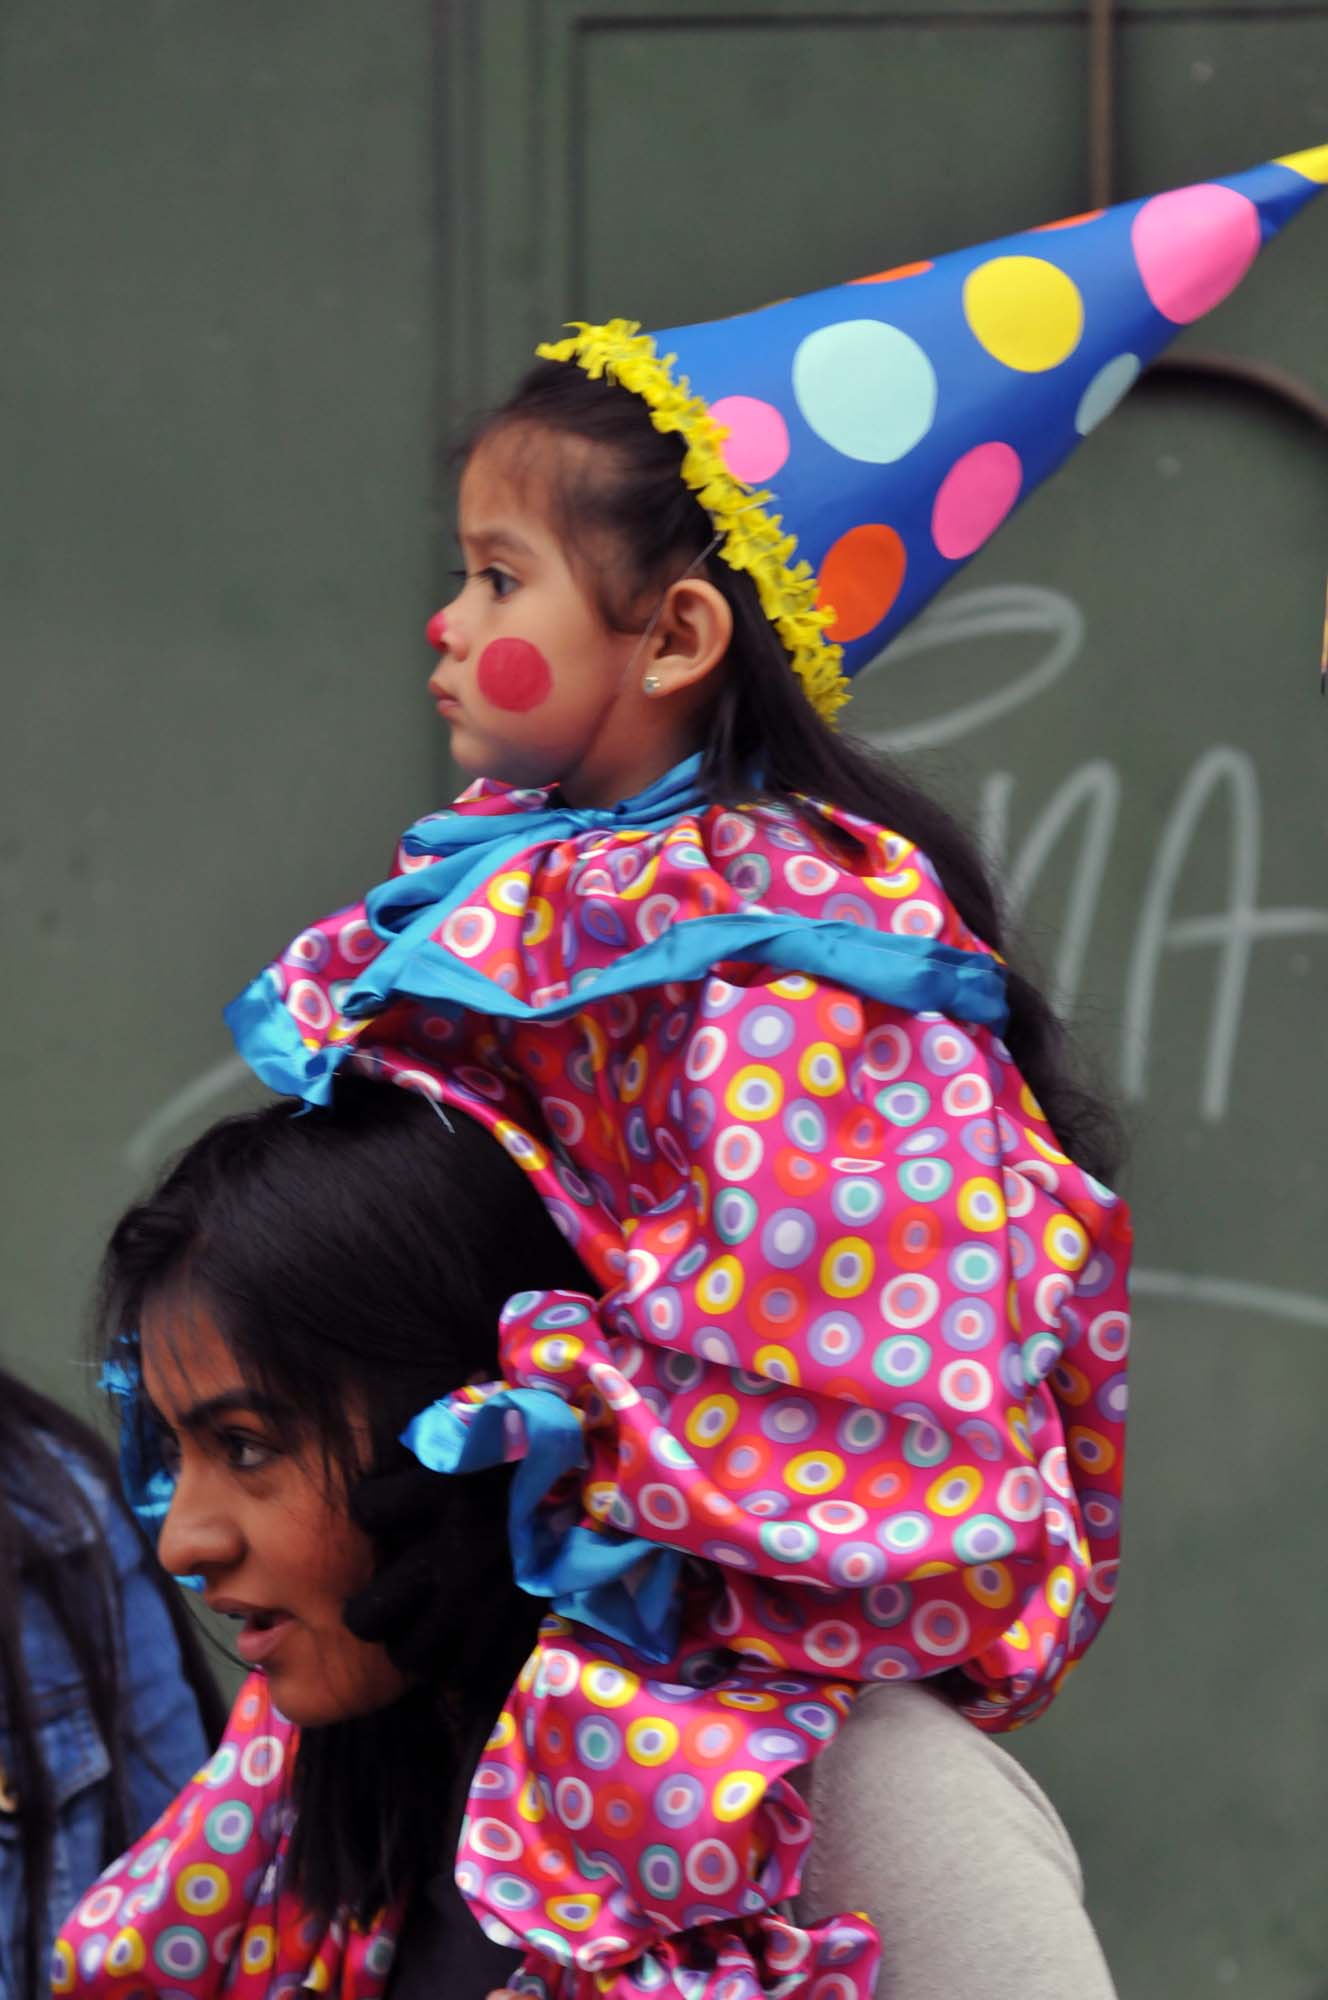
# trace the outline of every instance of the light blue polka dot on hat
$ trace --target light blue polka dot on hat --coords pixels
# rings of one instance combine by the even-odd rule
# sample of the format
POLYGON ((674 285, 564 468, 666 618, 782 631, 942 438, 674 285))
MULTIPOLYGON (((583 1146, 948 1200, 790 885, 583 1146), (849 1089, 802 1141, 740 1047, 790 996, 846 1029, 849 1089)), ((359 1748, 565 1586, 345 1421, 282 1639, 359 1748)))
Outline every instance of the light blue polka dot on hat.
POLYGON ((1099 424, 1115 408, 1135 382, 1140 372, 1140 363, 1136 354, 1125 352, 1116 356, 1097 371, 1080 399, 1075 416, 1075 427, 1079 434, 1085 435, 1099 424))
POLYGON ((927 435, 935 417, 938 378, 924 349, 902 330, 878 320, 858 319, 834 323, 810 333, 800 344, 793 360, 793 389, 801 415, 814 433, 847 458, 884 465, 902 459, 927 435))

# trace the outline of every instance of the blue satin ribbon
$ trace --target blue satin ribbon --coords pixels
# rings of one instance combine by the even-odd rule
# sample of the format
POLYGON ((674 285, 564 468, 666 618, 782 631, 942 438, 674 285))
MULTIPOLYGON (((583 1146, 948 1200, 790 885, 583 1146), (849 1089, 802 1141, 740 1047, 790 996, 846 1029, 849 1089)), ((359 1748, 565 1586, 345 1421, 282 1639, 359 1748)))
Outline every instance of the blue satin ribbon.
POLYGON ((348 1051, 345 1044, 317 1051, 307 1047, 282 998, 276 972, 269 967, 224 1009, 224 1017, 238 1050, 262 1083, 279 1095, 300 1097, 310 1104, 330 1103, 333 1077, 348 1051))
POLYGON ((366 899, 366 912, 373 927, 386 939, 398 936, 415 911, 432 910, 435 922, 466 902, 474 889, 498 873, 512 859, 534 845, 546 845, 592 831, 623 832, 664 827, 709 805, 697 783, 702 759, 693 754, 642 791, 608 809, 578 808, 558 803, 502 815, 471 815, 456 811, 418 821, 403 837, 400 846, 412 856, 436 855, 434 864, 393 878, 373 889, 366 899))
MULTIPOLYGON (((118 1416, 120 1483, 127 1504, 155 1549, 174 1497, 176 1481, 150 1443, 143 1417, 143 1395, 141 1367, 134 1347, 122 1342, 119 1354, 103 1363, 98 1387, 113 1398, 118 1416)), ((201 1576, 177 1576, 175 1580, 191 1590, 203 1591, 206 1580, 201 1576)))
POLYGON ((541 1503, 561 1478, 586 1464, 582 1426, 576 1411, 552 1390, 508 1387, 497 1392, 463 1419, 449 1398, 436 1402, 412 1420, 400 1439, 429 1471, 464 1474, 499 1464, 508 1458, 505 1413, 518 1412, 525 1430, 525 1452, 513 1479, 509 1509, 509 1538, 516 1581, 528 1594, 549 1599, 557 1613, 624 1643, 648 1660, 663 1663, 677 1651, 681 1610, 679 1584, 683 1552, 613 1530, 559 1523, 541 1503))
MULTIPOLYGON (((665 983, 698 980, 718 963, 732 960, 815 976, 911 1013, 933 1012, 1003 1031, 1007 1016, 1003 969, 987 955, 847 923, 755 908, 686 920, 604 966, 573 977, 568 995, 535 1004, 510 993, 437 942, 433 932, 472 892, 528 848, 584 831, 659 826, 705 804, 694 783, 700 759, 691 757, 637 797, 605 811, 548 806, 520 814, 517 821, 451 814, 419 823, 402 841, 410 852, 439 854, 435 864, 390 880, 369 893, 365 908, 385 947, 340 1000, 346 1019, 371 1019, 400 995, 428 1001, 443 1011, 469 1009, 498 1018, 557 1022, 593 1001, 665 983)), ((352 1044, 309 1050, 283 1003, 276 976, 269 969, 226 1008, 226 1019, 241 1053, 268 1087, 318 1103, 330 1102, 333 1076, 352 1044)))

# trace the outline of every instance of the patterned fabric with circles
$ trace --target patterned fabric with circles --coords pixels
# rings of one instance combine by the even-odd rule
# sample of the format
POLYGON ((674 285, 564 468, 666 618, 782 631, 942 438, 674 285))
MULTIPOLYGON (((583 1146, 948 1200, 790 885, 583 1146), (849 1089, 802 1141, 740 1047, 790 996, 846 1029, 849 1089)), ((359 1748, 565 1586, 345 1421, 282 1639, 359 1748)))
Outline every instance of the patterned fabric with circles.
POLYGON ((327 1924, 312 1918, 281 1885, 281 1863, 288 1831, 287 1786, 298 1733, 272 1707, 261 1675, 249 1677, 236 1699, 221 1746, 139 1843, 107 1869, 65 1922, 54 1950, 51 1980, 53 1995, 115 1996, 115 2000, 209 2000, 223 1991, 236 2000, 271 2000, 306 1989, 347 2000, 380 2000, 393 1956, 394 1918, 363 1929, 342 1916, 327 1924))
POLYGON ((848 1683, 739 1670, 708 1689, 696 1684, 716 1656, 703 1645, 687 1646, 669 1677, 653 1675, 625 1649, 551 1616, 503 1711, 475 1773, 457 1860, 456 1879, 490 1936, 529 1951, 519 1986, 543 2000, 631 2000, 661 1994, 684 2000, 774 2000, 870 2000, 880 1951, 873 1925, 859 1916, 838 1916, 807 1930, 771 1913, 796 1894, 813 1829, 807 1808, 785 1774, 814 1757, 836 1734, 854 1696, 848 1683))
MULTIPOLYGON (((342 1059, 478 1112, 526 1170, 605 1291, 599 1299, 533 1294, 509 1301, 501 1339, 505 1382, 561 1398, 580 1414, 587 1456, 575 1507, 561 1491, 549 1521, 685 1552, 706 1584, 689 1593, 679 1647, 729 1649, 737 1677, 703 1695, 673 1663, 659 1671, 579 1625, 544 1645, 508 1708, 515 1734, 474 1798, 457 1865, 485 1925, 538 1953, 549 1994, 668 1992, 651 1953, 705 1923, 706 1886, 672 1870, 662 1766, 705 1783, 682 1727, 717 1705, 736 1734, 725 1768, 753 1774, 752 1812, 788 1810, 773 1776, 817 1751, 787 1742, 799 1704, 833 1708, 841 1685, 948 1673, 961 1707, 981 1728, 1010 1728, 1043 1710, 1098 1631, 1114 1596, 1123 1450, 1129 1225, 1123 1204, 1067 1159, 1000 1039, 975 1021, 894 1006, 805 973, 723 962, 701 978, 595 998, 596 979, 692 919, 746 910, 891 934, 972 962, 987 956, 947 900, 926 857, 898 836, 820 807, 857 845, 849 859, 780 808, 708 808, 651 831, 589 829, 511 853, 512 819, 546 800, 481 784, 459 809, 505 820, 502 865, 433 921, 422 896, 382 1008, 367 1021, 344 1012, 389 936, 356 907, 302 933, 267 976, 272 1009, 296 1025, 313 1074, 342 1059), (457 960, 537 1010, 530 1021, 447 1005, 437 996, 457 960), (596 1660, 618 1694, 595 1716, 596 1660), (561 1857, 546 1883, 529 1852, 561 1857)), ((723 1815, 703 1838, 729 1844, 736 1921, 774 1904, 768 1845, 723 1815)), ((431 860, 426 821, 402 844, 399 871, 424 871, 431 860)), ((834 1971, 826 1994, 869 1992, 866 1963, 834 1971)), ((731 1989, 680 1976, 676 1991, 710 2000, 731 1989)), ((481 1390, 453 1399, 461 1416, 485 1398, 481 1390)))

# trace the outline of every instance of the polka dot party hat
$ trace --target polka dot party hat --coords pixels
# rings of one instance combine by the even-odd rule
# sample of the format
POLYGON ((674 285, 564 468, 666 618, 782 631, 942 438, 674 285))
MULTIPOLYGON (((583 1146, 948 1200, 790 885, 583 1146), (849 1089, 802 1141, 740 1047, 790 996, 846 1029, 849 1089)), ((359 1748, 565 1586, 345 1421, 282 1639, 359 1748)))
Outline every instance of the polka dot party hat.
POLYGON ((686 440, 683 476, 714 520, 726 561, 750 575, 816 710, 831 719, 849 696, 849 683, 1121 399, 1144 368, 1178 332, 1211 310, 1237 286, 1266 241, 1328 184, 1328 144, 1234 175, 1119 205, 777 303, 734 318, 644 333, 630 320, 576 325, 571 337, 536 351, 617 382, 646 400, 656 427, 686 440))

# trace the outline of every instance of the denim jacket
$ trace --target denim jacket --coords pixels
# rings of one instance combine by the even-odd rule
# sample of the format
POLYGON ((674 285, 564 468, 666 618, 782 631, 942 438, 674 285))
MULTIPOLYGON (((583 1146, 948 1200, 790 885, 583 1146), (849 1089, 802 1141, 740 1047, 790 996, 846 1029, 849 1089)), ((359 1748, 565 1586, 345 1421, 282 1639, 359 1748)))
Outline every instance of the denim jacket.
MULTIPOLYGON (((137 1838, 165 1808, 207 1755, 207 1743, 194 1694, 184 1676, 175 1635, 149 1569, 150 1559, 121 1508, 98 1477, 68 1447, 43 1435, 41 1440, 73 1475, 94 1511, 110 1555, 117 1588, 118 1630, 130 1840, 137 1838)), ((103 1826, 110 1760, 69 1647, 49 1606, 39 1592, 23 1587, 18 1608, 25 1662, 37 1720, 38 1736, 57 1807, 47 1912, 48 1945, 73 1903, 114 1856, 103 1849, 103 1826)), ((0 2000, 17 1991, 24 1929, 20 1806, 8 1778, 13 1766, 10 1720, 0 1699, 0 2000)), ((91 1523, 57 1537, 47 1517, 35 1511, 0 1466, 0 1486, 18 1518, 56 1554, 90 1545, 95 1534, 91 1523)))

